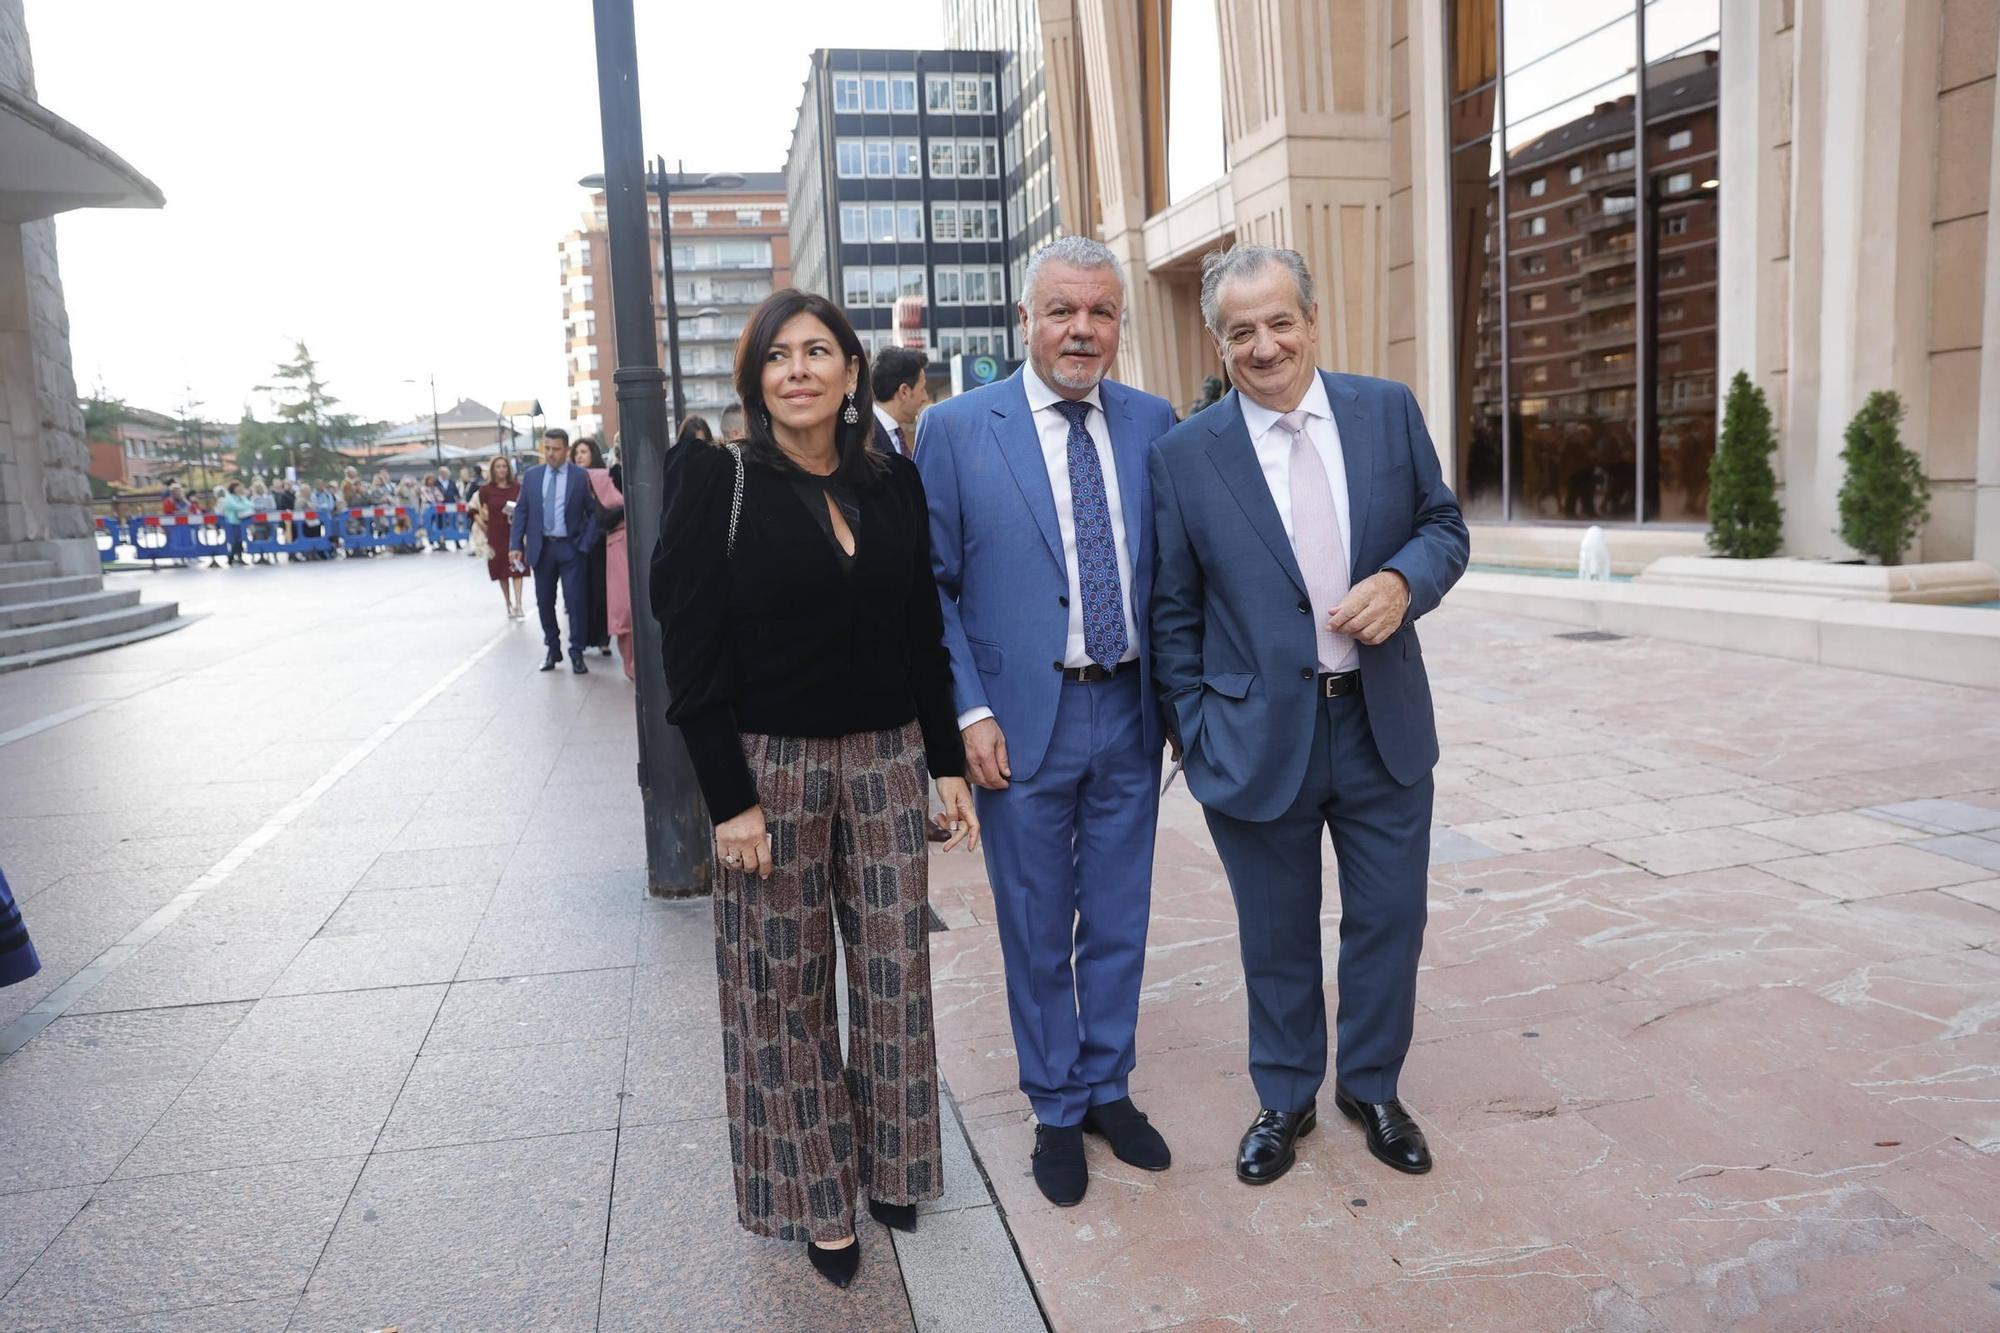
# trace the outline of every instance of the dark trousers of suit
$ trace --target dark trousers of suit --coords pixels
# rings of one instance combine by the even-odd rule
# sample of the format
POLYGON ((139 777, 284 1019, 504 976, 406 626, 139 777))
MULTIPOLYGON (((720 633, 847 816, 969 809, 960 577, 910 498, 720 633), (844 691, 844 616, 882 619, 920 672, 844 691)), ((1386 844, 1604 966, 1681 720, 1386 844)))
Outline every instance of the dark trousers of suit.
POLYGON ((1136 1024, 1148 926, 1158 800, 1159 754, 1144 747, 1138 671, 1129 671, 1107 682, 1064 683, 1048 751, 1033 777, 1014 780, 1005 791, 976 790, 987 868, 993 891, 1021 1087, 1042 1124, 1064 1127, 1080 1123, 1089 1106, 1124 1098, 1136 1057, 1136 1024))
POLYGON ((555 611, 557 588, 559 582, 569 622, 571 653, 582 653, 586 632, 586 599, 584 558, 569 538, 543 537, 539 558, 533 570, 538 610, 546 647, 560 651, 561 636, 555 611))
POLYGON ((1249 998, 1249 1064, 1262 1107, 1285 1111, 1303 1110, 1325 1081, 1327 1034, 1322 942, 1322 830, 1330 830, 1338 866, 1341 907, 1338 962, 1337 1069, 1341 1085, 1364 1102, 1392 1100, 1413 1030, 1418 962, 1427 915, 1426 886, 1434 789, 1430 775, 1408 788, 1396 783, 1381 762, 1360 694, 1320 700, 1306 779, 1293 805, 1275 820, 1251 823, 1208 809, 1205 816, 1236 900, 1241 950, 1249 998))

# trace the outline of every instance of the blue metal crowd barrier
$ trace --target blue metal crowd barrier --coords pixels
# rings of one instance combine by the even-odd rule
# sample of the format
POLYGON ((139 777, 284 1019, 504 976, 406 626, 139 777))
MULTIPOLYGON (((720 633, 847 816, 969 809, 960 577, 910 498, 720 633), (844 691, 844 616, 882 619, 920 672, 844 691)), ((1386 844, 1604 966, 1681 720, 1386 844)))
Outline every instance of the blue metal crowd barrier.
POLYGON ((219 516, 212 514, 177 514, 173 515, 146 515, 132 519, 130 528, 135 557, 155 564, 164 559, 186 564, 206 557, 212 566, 217 563, 217 557, 227 553, 229 537, 219 516))
POLYGON ((246 520, 249 538, 243 545, 244 552, 256 556, 317 554, 330 552, 333 546, 317 511, 309 510, 274 510, 253 512, 246 520), (319 536, 306 536, 303 529, 308 524, 320 525, 321 531, 319 536), (259 530, 266 535, 260 537, 255 535, 259 530))
POLYGON ((345 519, 340 542, 348 550, 362 550, 378 548, 417 549, 422 538, 422 530, 408 507, 397 505, 353 507, 336 513, 345 519))
POLYGON ((447 543, 462 544, 470 540, 471 519, 469 506, 463 503, 447 503, 441 502, 424 506, 424 521, 428 537, 433 546, 442 546, 447 543))
POLYGON ((117 548, 122 538, 117 517, 96 516, 95 521, 96 536, 106 539, 104 546, 100 546, 98 551, 101 563, 106 564, 112 563, 117 558, 117 548))

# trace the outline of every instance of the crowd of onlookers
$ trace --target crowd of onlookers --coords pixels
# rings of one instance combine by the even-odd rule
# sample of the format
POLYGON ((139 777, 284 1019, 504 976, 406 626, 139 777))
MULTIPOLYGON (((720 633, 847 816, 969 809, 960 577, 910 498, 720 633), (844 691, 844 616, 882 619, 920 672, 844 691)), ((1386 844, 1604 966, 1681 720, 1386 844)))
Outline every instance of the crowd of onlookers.
MULTIPOLYGON (((473 506, 482 483, 478 471, 465 465, 454 475, 449 465, 440 465, 434 472, 394 479, 382 468, 366 479, 355 466, 347 466, 338 480, 252 477, 251 481, 233 480, 204 492, 170 480, 160 491, 159 512, 165 515, 218 515, 227 527, 230 565, 245 564, 244 541, 268 540, 275 529, 283 529, 287 538, 327 536, 338 549, 344 536, 419 531, 416 540, 408 546, 347 548, 348 556, 373 556, 379 548, 399 552, 423 549, 431 539, 423 532, 419 517, 426 506, 463 503, 473 506), (351 516, 345 510, 379 508, 405 512, 351 516), (292 513, 289 520, 253 520, 253 516, 292 513)), ((334 558, 335 550, 311 554, 289 554, 291 561, 334 558)), ((468 539, 454 535, 435 544, 462 548, 468 539)), ((113 505, 122 519, 123 502, 113 505)), ((265 563, 268 558, 259 554, 254 562, 265 563)))

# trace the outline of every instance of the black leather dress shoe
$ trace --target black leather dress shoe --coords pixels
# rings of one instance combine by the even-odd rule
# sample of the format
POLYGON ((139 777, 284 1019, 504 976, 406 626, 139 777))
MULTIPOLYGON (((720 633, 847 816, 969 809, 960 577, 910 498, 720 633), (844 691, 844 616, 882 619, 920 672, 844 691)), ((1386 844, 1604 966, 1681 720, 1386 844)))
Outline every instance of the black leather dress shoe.
POLYGON ((1433 1162, 1423 1132, 1397 1099, 1379 1103, 1362 1102, 1336 1086, 1335 1105, 1346 1117, 1361 1124, 1365 1128, 1368 1148, 1373 1156, 1396 1170, 1410 1174, 1422 1174, 1431 1170, 1433 1162))
POLYGON ((1159 1132, 1151 1126, 1146 1115, 1139 1111, 1129 1097, 1090 1107, 1081 1126, 1084 1131, 1104 1137, 1120 1161, 1147 1171, 1165 1171, 1171 1164, 1170 1150, 1159 1132))
POLYGON ((546 651, 545 659, 539 670, 545 672, 553 670, 560 664, 561 658, 559 650, 551 648, 546 651))
POLYGON ((573 673, 578 675, 589 674, 582 652, 572 653, 571 661, 573 673))
POLYGON ((1316 1105, 1310 1105, 1301 1112, 1287 1112, 1264 1109, 1245 1133, 1240 1144, 1236 1170, 1239 1180, 1252 1185, 1268 1184, 1285 1174, 1295 1162, 1295 1141, 1310 1134, 1316 1125, 1316 1105))
POLYGON ((1061 1207, 1069 1207, 1080 1203, 1086 1191, 1088 1175, 1081 1126, 1054 1127, 1038 1125, 1032 1159, 1033 1174, 1038 1186, 1049 1201, 1061 1207))

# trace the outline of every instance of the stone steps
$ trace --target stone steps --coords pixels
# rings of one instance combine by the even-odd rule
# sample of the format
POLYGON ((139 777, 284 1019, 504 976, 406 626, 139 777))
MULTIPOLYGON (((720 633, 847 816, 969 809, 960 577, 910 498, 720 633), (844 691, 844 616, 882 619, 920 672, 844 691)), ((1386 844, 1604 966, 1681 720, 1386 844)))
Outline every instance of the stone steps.
POLYGON ((49 560, 29 560, 25 561, 0 561, 0 585, 6 585, 32 582, 55 576, 56 564, 49 560))
POLYGON ((162 632, 178 627, 178 605, 174 603, 128 605, 56 622, 0 629, 0 673, 129 642, 136 632, 151 630, 162 632))
POLYGON ((0 607, 78 596, 98 590, 102 585, 101 575, 56 576, 17 583, 0 583, 0 607))
POLYGON ((24 628, 77 620, 134 606, 140 602, 140 592, 135 589, 112 591, 98 589, 76 595, 55 597, 0 606, 0 630, 24 628))

